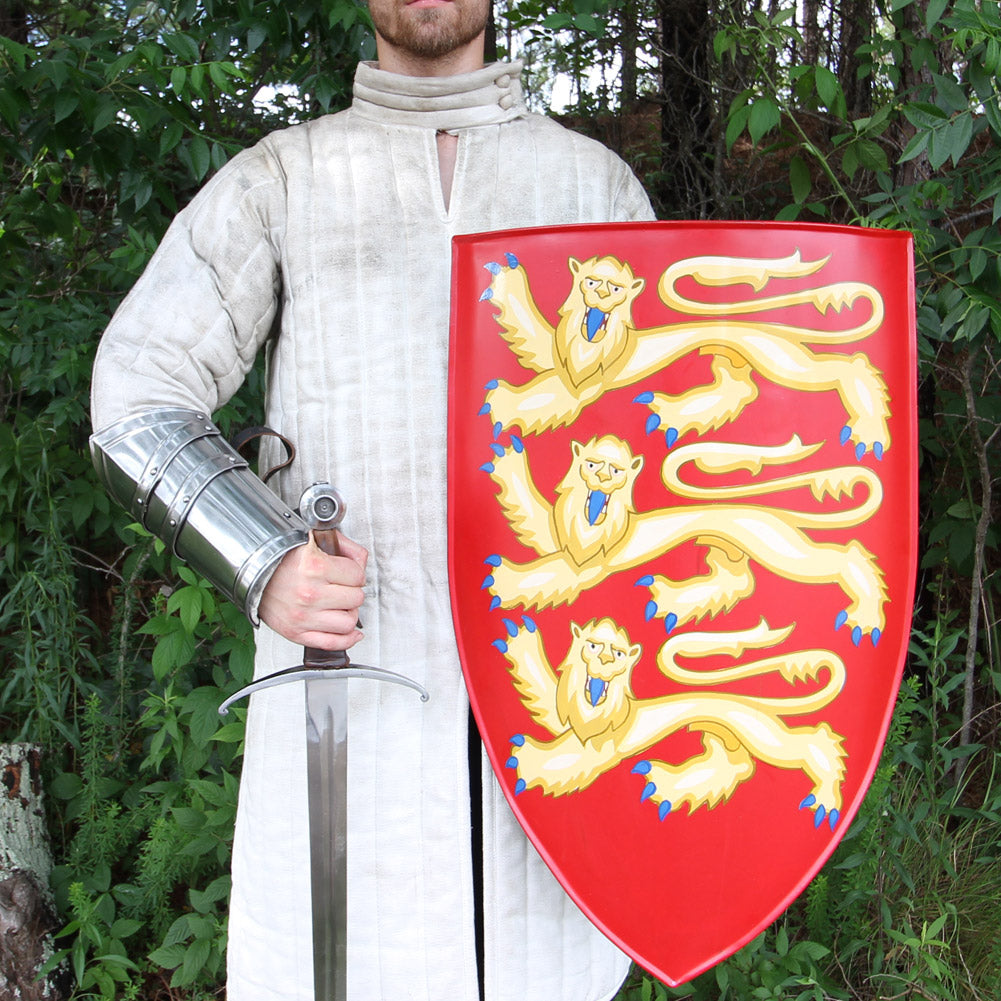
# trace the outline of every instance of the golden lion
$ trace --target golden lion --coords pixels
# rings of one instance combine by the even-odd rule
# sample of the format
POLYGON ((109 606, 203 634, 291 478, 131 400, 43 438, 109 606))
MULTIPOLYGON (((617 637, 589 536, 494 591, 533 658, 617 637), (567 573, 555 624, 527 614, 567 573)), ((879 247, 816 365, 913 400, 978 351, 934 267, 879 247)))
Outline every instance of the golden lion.
POLYGON ((792 293, 721 304, 694 301, 676 292, 678 280, 689 276, 705 286, 748 284, 758 293, 774 278, 798 278, 819 272, 828 261, 803 262, 798 252, 781 259, 745 259, 707 256, 676 262, 661 275, 658 292, 666 306, 693 319, 639 331, 633 326, 632 304, 645 286, 628 265, 611 256, 567 261, 573 282, 555 330, 537 308, 525 270, 511 253, 506 264, 488 263, 493 280, 482 296, 500 311, 495 316, 520 364, 538 374, 520 386, 492 379, 481 413, 489 413, 497 431, 516 427, 529 434, 567 425, 606 391, 636 384, 693 351, 712 355, 713 383, 675 396, 645 390, 635 400, 650 407, 647 429, 663 428, 668 446, 691 430, 702 434, 734 420, 758 395, 755 372, 778 385, 808 392, 837 391, 848 416, 841 433, 842 445, 853 441, 858 459, 870 448, 880 458, 890 443, 888 391, 882 376, 864 354, 846 355, 812 350, 808 345, 848 344, 863 339, 879 328, 884 316, 881 295, 867 283, 843 282, 792 293), (858 299, 870 303, 870 318, 846 331, 826 331, 762 321, 728 319, 732 316, 810 304, 820 313, 854 306, 858 299))
POLYGON ((533 721, 553 735, 550 741, 519 734, 514 737, 507 766, 516 771, 515 794, 537 786, 545 795, 562 795, 583 789, 624 760, 641 754, 669 736, 686 729, 702 734, 703 751, 678 764, 643 759, 631 771, 647 778, 640 797, 657 805, 661 820, 680 806, 712 808, 731 797, 738 785, 754 776, 758 760, 783 769, 801 769, 812 783, 799 807, 813 809, 816 827, 826 818, 833 831, 842 807, 841 785, 845 774, 843 739, 826 723, 791 728, 784 718, 816 712, 833 702, 846 680, 844 662, 832 652, 820 649, 802 650, 719 670, 693 671, 678 666, 676 657, 739 656, 746 650, 771 647, 787 639, 793 628, 774 630, 762 619, 755 628, 732 632, 681 634, 666 641, 657 657, 658 668, 672 681, 705 687, 776 673, 787 681, 814 680, 825 670, 829 678, 822 688, 801 696, 757 697, 698 690, 638 701, 631 690, 631 676, 643 652, 612 619, 593 620, 582 626, 571 622, 571 644, 563 661, 554 672, 546 655, 540 631, 533 620, 525 616, 522 627, 505 618, 507 637, 494 642, 508 661, 516 688, 533 721))
POLYGON ((668 632, 676 625, 726 611, 755 590, 751 560, 782 577, 803 583, 838 584, 849 601, 834 626, 849 625, 856 646, 867 632, 876 644, 885 625, 886 584, 874 557, 855 539, 846 544, 814 542, 805 530, 838 529, 861 524, 881 506, 882 486, 874 472, 861 466, 840 467, 713 489, 690 487, 681 480, 679 470, 689 461, 709 472, 744 470, 759 472, 764 466, 794 462, 811 454, 820 446, 806 446, 795 436, 785 445, 772 447, 710 443, 689 444, 668 455, 661 470, 664 483, 672 492, 713 502, 637 513, 632 490, 644 463, 621 439, 607 434, 583 444, 572 441, 572 463, 557 489, 557 501, 550 505, 533 482, 525 444, 515 437, 512 448, 495 447, 495 458, 483 467, 499 487, 498 499, 508 522, 521 542, 535 550, 539 558, 522 566, 494 554, 485 560, 492 568, 482 585, 492 593, 492 607, 547 607, 569 602, 615 573, 650 562, 690 539, 704 548, 708 574, 682 581, 647 575, 636 583, 651 587, 650 615, 665 617, 668 632), (779 490, 808 487, 818 500, 851 491, 864 483, 868 497, 848 510, 807 513, 736 501, 779 490))

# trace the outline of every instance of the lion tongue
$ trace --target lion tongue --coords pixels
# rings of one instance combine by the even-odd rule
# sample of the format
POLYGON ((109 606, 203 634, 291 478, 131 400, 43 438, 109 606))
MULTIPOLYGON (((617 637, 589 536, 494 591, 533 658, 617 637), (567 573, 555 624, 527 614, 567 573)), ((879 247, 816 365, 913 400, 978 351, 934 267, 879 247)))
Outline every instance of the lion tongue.
POLYGON ((594 336, 606 320, 607 314, 596 307, 591 307, 588 311, 586 319, 587 333, 587 337, 589 341, 593 340, 594 336))
POLYGON ((595 707, 604 695, 608 682, 598 678, 588 677, 588 696, 590 704, 595 707))
POLYGON ((587 516, 589 525, 594 525, 604 509, 606 503, 607 495, 601 491, 595 490, 589 494, 587 504, 587 516))

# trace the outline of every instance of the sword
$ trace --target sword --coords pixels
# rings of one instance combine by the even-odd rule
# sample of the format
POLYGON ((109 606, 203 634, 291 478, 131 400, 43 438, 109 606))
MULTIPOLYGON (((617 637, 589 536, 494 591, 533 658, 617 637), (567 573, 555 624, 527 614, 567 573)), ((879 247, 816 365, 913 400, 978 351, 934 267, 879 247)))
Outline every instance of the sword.
MULTIPOLYGON (((351 663, 346 651, 326 651, 304 646, 303 663, 259 679, 227 698, 218 709, 225 716, 233 703, 257 691, 304 680, 307 753, 307 778, 311 881, 315 1001, 346 1001, 347 853, 347 693, 342 683, 349 678, 364 678, 401 684, 418 692, 423 703, 430 697, 420 683, 390 670, 351 663)), ((335 527, 342 521, 346 507, 339 493, 326 482, 307 487, 300 501, 300 514, 312 531, 316 544, 329 555, 340 555, 335 527)))

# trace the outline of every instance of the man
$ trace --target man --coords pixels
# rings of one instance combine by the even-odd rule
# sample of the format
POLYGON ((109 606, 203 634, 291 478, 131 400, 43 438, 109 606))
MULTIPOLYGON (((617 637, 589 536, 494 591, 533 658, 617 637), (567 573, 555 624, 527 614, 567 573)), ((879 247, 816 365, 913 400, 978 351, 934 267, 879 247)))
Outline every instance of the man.
MULTIPOLYGON (((269 352, 267 422, 295 442, 300 454, 277 488, 291 508, 311 482, 329 480, 345 495, 348 510, 341 557, 328 557, 266 504, 246 483, 223 530, 208 513, 216 493, 239 477, 220 475, 165 509, 163 531, 199 536, 179 546, 204 573, 228 558, 237 583, 216 580, 263 624, 258 633, 257 674, 300 662, 302 644, 331 650, 357 646, 357 660, 410 675, 432 693, 426 706, 397 686, 349 682, 349 998, 474 1001, 482 990, 487 1001, 601 1001, 614 995, 629 965, 568 900, 518 828, 483 761, 471 777, 467 752, 468 710, 449 613, 445 520, 446 406, 450 241, 454 234, 519 226, 650 218, 649 202, 627 167, 604 148, 524 109, 516 65, 482 65, 489 0, 370 0, 379 64, 359 66, 351 109, 271 136, 234 158, 180 216, 104 336, 95 369, 93 404, 96 461, 106 470, 121 441, 151 440, 142 473, 169 480, 186 456, 215 448, 206 416, 233 395, 262 346, 269 352), (482 860, 471 856, 470 789, 483 782, 472 825, 482 831, 482 860), (249 524, 279 523, 266 544, 246 543, 249 524)), ((228 979, 229 1001, 309 1001, 313 996, 302 695, 294 687, 258 693, 251 704, 233 864, 228 979)), ((137 504, 152 510, 164 488, 139 486, 137 504)))

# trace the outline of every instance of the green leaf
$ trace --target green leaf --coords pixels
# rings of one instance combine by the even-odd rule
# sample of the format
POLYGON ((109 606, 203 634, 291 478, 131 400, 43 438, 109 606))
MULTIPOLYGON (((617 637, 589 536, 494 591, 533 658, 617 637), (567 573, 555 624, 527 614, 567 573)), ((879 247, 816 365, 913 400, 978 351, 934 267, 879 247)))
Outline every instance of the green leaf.
POLYGON ((903 163, 913 159, 918 156, 926 150, 932 133, 930 131, 922 129, 912 137, 898 161, 898 163, 903 163))
POLYGON ((170 79, 171 88, 178 97, 182 98, 187 78, 187 69, 183 66, 176 66, 171 70, 170 79))
POLYGON ((832 113, 839 105, 844 103, 844 97, 840 83, 836 75, 829 69, 819 65, 816 69, 815 78, 818 95, 823 103, 832 113))
POLYGON ((753 143, 758 144, 765 134, 778 126, 782 120, 778 106, 769 97, 759 97, 751 106, 748 124, 748 130, 753 143))
POLYGON ((205 816, 204 812, 191 807, 174 807, 171 812, 178 826, 182 830, 190 833, 194 833, 202 829, 205 825, 205 816))
POLYGON ((939 74, 932 74, 938 98, 945 103, 947 108, 953 112, 960 112, 969 110, 969 99, 964 91, 953 77, 939 74))
POLYGON ((949 5, 950 0, 929 0, 925 16, 925 23, 926 29, 930 32, 938 24, 949 5))
POLYGON ((60 91, 56 96, 53 107, 53 122, 57 123, 64 120, 76 110, 79 105, 79 95, 71 91, 60 91))
POLYGON ((169 945, 163 946, 150 953, 148 958, 158 966, 167 969, 175 969, 181 965, 187 952, 188 947, 180 942, 169 945))
POLYGON ((805 161, 797 154, 790 162, 789 170, 790 178, 790 185, 794 200, 801 204, 805 202, 809 196, 812 186, 812 182, 809 169, 805 161))
POLYGON ((198 45, 191 36, 181 33, 163 35, 163 42, 178 58, 188 63, 196 63, 200 61, 200 55, 198 45))
POLYGON ((196 939, 187 949, 180 970, 176 971, 171 980, 171 986, 185 986, 194 982, 196 978, 203 968, 211 953, 212 941, 205 939, 196 939))

